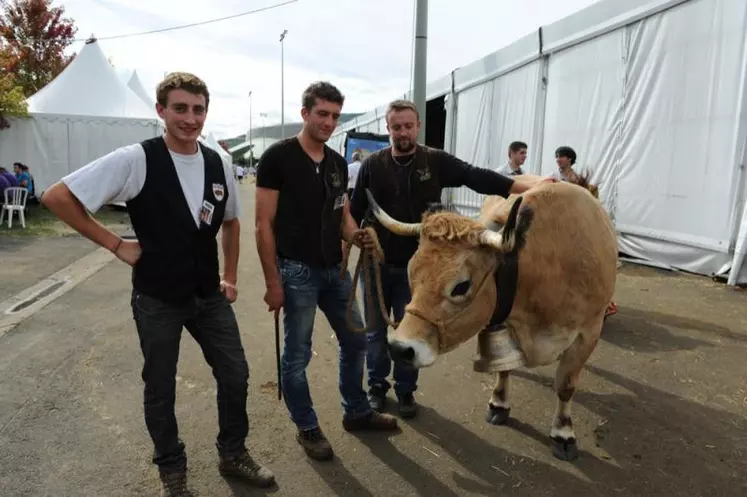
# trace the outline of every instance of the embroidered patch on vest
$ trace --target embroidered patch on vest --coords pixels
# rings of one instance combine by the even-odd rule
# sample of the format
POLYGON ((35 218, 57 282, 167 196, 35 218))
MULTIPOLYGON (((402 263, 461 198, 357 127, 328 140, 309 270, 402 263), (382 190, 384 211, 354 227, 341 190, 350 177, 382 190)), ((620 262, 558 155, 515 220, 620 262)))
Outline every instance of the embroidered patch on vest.
POLYGON ((341 186, 341 181, 340 176, 339 174, 335 172, 331 172, 330 175, 331 179, 331 183, 333 187, 337 188, 341 186))
POLYGON ((220 183, 213 183, 212 188, 212 189, 214 196, 218 202, 222 201, 224 197, 224 185, 220 183))
POLYGON ((429 169, 425 168, 427 169, 416 169, 416 173, 418 174, 419 180, 419 181, 423 182, 429 180, 431 177, 429 169))

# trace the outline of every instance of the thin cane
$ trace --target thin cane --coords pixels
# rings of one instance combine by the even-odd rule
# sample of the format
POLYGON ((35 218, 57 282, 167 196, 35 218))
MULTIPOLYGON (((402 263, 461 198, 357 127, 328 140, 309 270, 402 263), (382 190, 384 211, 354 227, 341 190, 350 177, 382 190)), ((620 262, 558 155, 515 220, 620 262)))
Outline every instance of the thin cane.
POLYGON ((279 309, 274 311, 275 327, 275 346, 276 360, 277 382, 277 386, 278 400, 282 400, 281 372, 280 353, 280 349, 279 342, 280 344, 279 321, 279 309))

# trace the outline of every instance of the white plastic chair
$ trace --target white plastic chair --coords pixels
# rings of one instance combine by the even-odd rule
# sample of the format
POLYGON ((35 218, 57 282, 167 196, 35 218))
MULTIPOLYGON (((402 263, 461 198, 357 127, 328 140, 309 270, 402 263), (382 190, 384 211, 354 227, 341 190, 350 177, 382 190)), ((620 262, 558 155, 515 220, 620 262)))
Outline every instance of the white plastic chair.
POLYGON ((28 190, 23 187, 10 187, 5 190, 5 202, 0 211, 0 225, 2 224, 3 218, 6 211, 8 211, 8 227, 11 228, 12 224, 13 213, 17 212, 23 228, 25 228, 25 211, 28 194, 28 190))

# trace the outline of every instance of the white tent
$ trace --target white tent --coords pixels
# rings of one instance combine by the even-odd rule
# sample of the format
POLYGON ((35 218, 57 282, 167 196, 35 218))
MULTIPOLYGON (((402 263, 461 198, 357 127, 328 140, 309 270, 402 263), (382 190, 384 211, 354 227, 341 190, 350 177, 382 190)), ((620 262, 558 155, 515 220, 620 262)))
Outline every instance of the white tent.
POLYGON ((131 75, 127 83, 127 85, 146 105, 149 109, 155 109, 155 102, 150 93, 146 91, 143 84, 138 75, 136 70, 134 70, 131 75))
POLYGON ((30 117, 9 119, 11 127, 0 132, 0 163, 7 164, 18 161, 29 166, 34 177, 37 194, 65 175, 118 147, 140 141, 157 135, 163 130, 154 108, 150 108, 125 84, 120 80, 96 41, 92 39, 87 42, 67 68, 52 81, 28 99, 30 117))
POLYGON ((200 141, 204 144, 218 152, 218 153, 223 161, 227 166, 232 167, 233 163, 232 156, 222 147, 220 145, 212 132, 210 132, 203 140, 201 137, 200 141))
MULTIPOLYGON (((428 85, 428 100, 445 97, 446 119, 444 149, 478 166, 495 168, 506 162, 509 142, 519 140, 529 143, 528 171, 545 175, 555 170, 554 151, 560 145, 572 145, 579 157, 577 167, 592 171, 592 181, 600 185, 600 195, 616 226, 622 253, 667 267, 708 275, 730 275, 729 283, 747 282, 744 254, 747 250, 747 218, 744 169, 747 135, 747 2, 743 0, 603 0, 560 20, 428 85)), ((344 125, 329 142, 341 152, 347 130, 385 132, 383 106, 344 125)), ((461 188, 445 191, 444 200, 466 215, 475 215, 483 197, 461 188)))

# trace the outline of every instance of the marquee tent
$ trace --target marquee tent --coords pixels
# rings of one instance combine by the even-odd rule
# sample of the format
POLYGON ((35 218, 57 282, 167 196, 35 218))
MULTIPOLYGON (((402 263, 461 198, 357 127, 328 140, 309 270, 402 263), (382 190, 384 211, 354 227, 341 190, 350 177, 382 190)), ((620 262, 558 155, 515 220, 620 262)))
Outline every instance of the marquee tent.
POLYGON ((123 145, 134 143, 157 135, 163 130, 154 108, 148 106, 124 83, 120 80, 95 39, 89 39, 69 66, 52 81, 28 99, 29 117, 8 119, 11 127, 0 132, 0 163, 6 165, 19 161, 29 166, 36 183, 37 194, 67 174, 123 145))
MULTIPOLYGON (((600 185, 600 196, 617 227, 620 251, 630 257, 665 267, 706 275, 728 275, 730 284, 747 282, 744 256, 747 251, 747 220, 744 167, 747 137, 747 3, 743 0, 602 0, 519 40, 428 85, 429 115, 431 102, 441 99, 446 114, 442 143, 435 144, 478 166, 496 169, 507 161, 508 144, 516 139, 529 143, 528 172, 545 175, 555 170, 554 151, 560 145, 571 145, 579 155, 577 168, 591 172, 591 181, 600 185)), ((347 131, 385 132, 384 105, 342 126, 329 142, 341 152, 347 131)), ((443 200, 464 214, 475 215, 484 197, 461 188, 445 190, 443 200)))
POLYGON ((148 92, 145 88, 142 82, 137 73, 137 70, 134 70, 127 83, 127 85, 146 105, 149 109, 153 109, 155 106, 155 101, 151 95, 152 92, 148 92))
POLYGON ((232 167, 233 163, 232 156, 222 147, 220 145, 212 132, 210 132, 205 138, 200 140, 203 143, 218 152, 221 157, 223 161, 227 166, 232 167))

